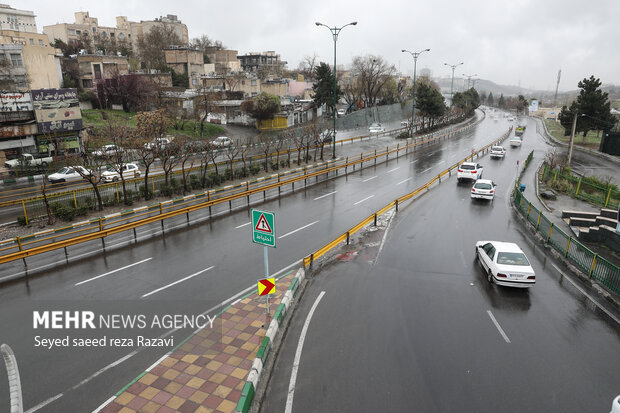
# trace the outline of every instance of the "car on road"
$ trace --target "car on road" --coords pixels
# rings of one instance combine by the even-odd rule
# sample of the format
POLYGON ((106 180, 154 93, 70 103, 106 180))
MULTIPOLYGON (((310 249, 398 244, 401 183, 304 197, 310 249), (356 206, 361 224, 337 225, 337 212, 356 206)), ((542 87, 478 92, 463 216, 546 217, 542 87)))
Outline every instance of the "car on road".
POLYGON ((521 137, 515 136, 514 137, 510 139, 509 143, 511 147, 520 147, 522 143, 521 137))
POLYGON ((494 198, 496 184, 492 181, 487 179, 478 179, 472 187, 471 192, 471 199, 478 199, 493 200, 494 198))
POLYGON ((490 153, 490 157, 493 158, 504 158, 506 152, 505 148, 501 146, 496 145, 491 147, 490 153))
POLYGON ((385 131, 385 128, 380 124, 382 123, 372 123, 369 127, 368 129, 369 133, 380 133, 385 131))
POLYGON ((457 172, 457 181, 460 182, 463 180, 473 180, 475 181, 482 178, 483 168, 480 164, 472 162, 465 162, 459 166, 457 172))
POLYGON ((54 174, 50 174, 47 178, 50 183, 59 183, 63 182, 80 180, 84 178, 83 175, 88 177, 93 175, 93 171, 87 169, 81 166, 74 166, 72 167, 64 167, 60 170, 54 174), (77 171, 80 170, 81 174, 77 171))
POLYGON ((170 144, 170 139, 166 138, 155 138, 150 142, 145 144, 144 147, 148 149, 163 148, 170 144))
POLYGON ((110 145, 105 145, 100 149, 93 152, 93 155, 99 157, 108 156, 113 154, 117 152, 118 151, 122 151, 122 148, 114 144, 108 144, 110 145))
MULTIPOLYGON (((139 169, 137 164, 133 163, 127 163, 123 165, 121 172, 124 179, 129 179, 139 177, 141 173, 139 169)), ((114 167, 109 166, 101 175, 103 182, 114 182, 120 180, 121 176, 114 167)))
POLYGON ((346 110, 342 108, 337 110, 337 116, 340 117, 345 116, 346 112, 346 110))
POLYGON ((332 132, 330 129, 326 129, 317 137, 316 141, 316 145, 331 143, 332 143, 333 137, 332 132))
POLYGON ((494 241, 478 241, 475 245, 475 252, 477 258, 486 272, 488 281, 502 286, 525 288, 531 287, 536 282, 535 273, 529 261, 526 256, 517 244, 508 242, 494 241))
POLYGON ((214 139, 216 140, 211 141, 211 144, 216 147, 220 148, 229 147, 233 143, 231 139, 229 137, 221 136, 214 139))
POLYGON ((620 413, 620 395, 614 399, 612 403, 612 407, 610 413, 620 413))
POLYGON ((403 127, 409 127, 410 121, 408 120, 403 120, 400 122, 400 126, 403 127))

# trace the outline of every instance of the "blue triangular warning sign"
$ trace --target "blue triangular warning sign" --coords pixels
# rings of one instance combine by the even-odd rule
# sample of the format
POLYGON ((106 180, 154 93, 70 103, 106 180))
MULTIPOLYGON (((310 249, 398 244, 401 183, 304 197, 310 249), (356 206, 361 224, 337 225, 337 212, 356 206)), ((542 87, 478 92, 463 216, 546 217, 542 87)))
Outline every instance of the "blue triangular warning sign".
POLYGON ((255 231, 260 231, 271 234, 272 230, 268 223, 268 222, 264 214, 261 214, 261 215, 255 227, 255 231))

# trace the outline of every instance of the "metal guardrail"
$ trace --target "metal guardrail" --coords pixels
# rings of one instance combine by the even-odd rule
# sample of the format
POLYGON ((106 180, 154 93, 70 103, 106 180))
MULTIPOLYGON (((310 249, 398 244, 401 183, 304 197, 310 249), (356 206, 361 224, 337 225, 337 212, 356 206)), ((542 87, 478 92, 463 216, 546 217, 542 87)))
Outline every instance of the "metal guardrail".
POLYGON ((463 162, 474 159, 474 156, 479 157, 486 152, 494 145, 498 144, 507 138, 513 130, 511 126, 508 131, 499 138, 475 152, 447 168, 425 184, 411 192, 396 199, 358 223, 353 227, 330 242, 304 258, 303 261, 304 268, 312 267, 313 262, 343 242, 349 243, 350 236, 354 234, 372 222, 376 223, 378 217, 384 214, 393 208, 397 211, 400 204, 408 200, 412 199, 417 195, 422 192, 429 189, 435 182, 441 183, 441 178, 447 175, 451 177, 451 172, 459 166, 463 162))
MULTIPOLYGON (((388 159, 391 154, 399 156, 401 151, 408 153, 409 149, 466 131, 477 124, 473 123, 469 125, 443 133, 437 132, 420 137, 407 139, 405 145, 398 144, 386 147, 385 151, 364 153, 360 154, 360 158, 346 158, 324 163, 312 168, 301 168, 264 179, 243 183, 231 188, 209 191, 182 199, 172 200, 145 207, 143 212, 135 213, 131 210, 132 217, 124 217, 125 213, 120 213, 106 219, 98 218, 77 224, 78 230, 74 224, 42 234, 52 234, 40 239, 36 239, 37 234, 0 241, 0 252, 4 253, 0 258, 0 264, 28 257, 98 239, 103 241, 105 237, 159 221, 163 224, 163 220, 228 202, 232 209, 231 201, 238 199, 248 198, 252 195, 291 184, 294 191, 294 183, 338 171, 343 168, 348 173, 348 168, 363 164, 384 157, 388 159), (63 236, 72 235, 70 238, 57 241, 59 234, 63 236), (266 181, 276 179, 277 181, 266 185, 259 186, 266 181), (218 199, 211 199, 211 195, 219 194, 218 199), (130 222, 126 221, 136 218, 140 219, 130 222), (94 232, 84 233, 94 229, 94 232)), ((430 183, 449 173, 454 166, 435 178, 430 183)), ((406 195, 403 200, 408 199, 414 195, 406 195)), ((480 151, 487 149, 492 145, 488 145, 480 151)), ((465 159, 473 158, 473 154, 465 159)))

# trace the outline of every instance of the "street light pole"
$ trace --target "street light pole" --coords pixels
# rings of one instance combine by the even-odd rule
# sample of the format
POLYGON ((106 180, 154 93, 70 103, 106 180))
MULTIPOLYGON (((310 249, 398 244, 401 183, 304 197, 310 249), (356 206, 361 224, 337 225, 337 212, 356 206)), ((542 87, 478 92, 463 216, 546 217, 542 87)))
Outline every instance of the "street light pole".
POLYGON ((453 101, 453 92, 454 74, 455 68, 465 63, 461 62, 460 63, 452 65, 448 64, 449 63, 444 63, 444 65, 451 67, 452 71, 451 91, 450 107, 451 106, 453 105, 452 99, 453 101))
POLYGON ((467 78, 468 82, 468 84, 467 82, 468 86, 467 88, 469 91, 470 87, 470 83, 472 78, 476 76, 478 76, 478 74, 469 75, 465 74, 462 75, 467 78))
POLYGON ((567 165, 568 166, 570 167, 571 160, 572 156, 574 141, 575 134, 576 130, 577 119, 578 119, 579 114, 576 110, 574 117, 572 125, 571 133, 568 150, 567 165))
POLYGON ((414 71, 412 91, 412 111, 411 130, 412 138, 413 136, 413 131, 415 116, 415 96, 416 78, 417 58, 424 52, 430 51, 430 49, 425 49, 418 52, 413 52, 403 49, 402 48, 401 52, 407 52, 413 57, 414 61, 414 71))
POLYGON ((329 29, 332 34, 334 43, 334 74, 333 72, 334 80, 334 94, 333 117, 332 151, 332 158, 336 159, 335 149, 336 151, 336 112, 337 98, 336 91, 337 87, 336 54, 336 45, 339 33, 345 27, 351 25, 356 25, 358 22, 352 22, 341 27, 330 27, 326 25, 319 22, 315 22, 315 26, 323 26, 329 29))

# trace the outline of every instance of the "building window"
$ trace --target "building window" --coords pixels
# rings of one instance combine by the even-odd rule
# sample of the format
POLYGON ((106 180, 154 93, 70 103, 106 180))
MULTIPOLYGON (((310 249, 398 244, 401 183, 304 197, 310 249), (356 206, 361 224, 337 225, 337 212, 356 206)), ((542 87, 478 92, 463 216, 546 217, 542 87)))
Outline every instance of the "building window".
POLYGON ((92 32, 95 33, 96 33, 96 27, 92 27, 92 32))
POLYGON ((125 35, 122 33, 119 33, 118 37, 121 41, 122 40, 125 38, 125 35))
POLYGON ((11 53, 10 56, 12 64, 15 67, 23 67, 23 62, 21 54, 15 54, 11 53))
POLYGON ((82 82, 83 88, 92 88, 93 86, 93 81, 90 79, 83 79, 82 82))
POLYGON ((111 38, 115 38, 115 33, 113 32, 111 32, 110 35, 111 38))
POLYGON ((39 39, 39 46, 43 46, 44 44, 42 39, 39 39))
POLYGON ((101 66, 98 64, 94 64, 93 66, 93 70, 95 79, 100 79, 102 78, 101 73, 101 66))
POLYGON ((251 82, 251 86, 256 86, 256 84, 257 84, 255 79, 252 79, 251 82))
POLYGON ((76 35, 76 30, 72 29, 68 29, 67 31, 68 35, 72 36, 76 35))
POLYGON ((31 38, 30 41, 30 45, 34 45, 34 39, 31 38))
POLYGON ((77 35, 81 35, 81 30, 77 30, 75 31, 77 35))

